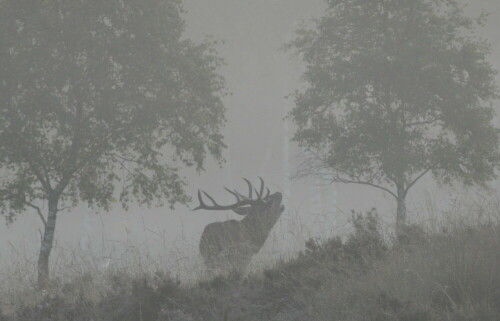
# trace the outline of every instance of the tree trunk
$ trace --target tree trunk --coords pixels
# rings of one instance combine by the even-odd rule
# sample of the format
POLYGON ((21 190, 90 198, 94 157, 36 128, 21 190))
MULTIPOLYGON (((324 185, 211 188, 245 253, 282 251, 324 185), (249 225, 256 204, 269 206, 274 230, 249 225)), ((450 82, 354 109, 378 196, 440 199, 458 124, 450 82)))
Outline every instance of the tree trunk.
POLYGON ((49 258, 53 245, 57 214, 58 198, 56 197, 50 197, 48 201, 48 215, 45 227, 40 250, 38 262, 38 286, 42 288, 46 287, 48 283, 49 279, 49 258))
POLYGON ((404 187, 398 186, 397 189, 397 206, 396 227, 396 234, 399 235, 401 234, 402 230, 406 225, 407 212, 405 199, 406 197, 406 193, 404 189, 404 187))

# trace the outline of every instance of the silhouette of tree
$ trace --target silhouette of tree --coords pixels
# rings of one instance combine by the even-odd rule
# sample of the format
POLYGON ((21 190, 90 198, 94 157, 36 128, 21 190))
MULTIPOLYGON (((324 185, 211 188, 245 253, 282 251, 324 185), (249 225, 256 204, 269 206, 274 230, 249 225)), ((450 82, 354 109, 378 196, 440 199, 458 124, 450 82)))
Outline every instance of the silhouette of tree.
POLYGON ((222 103, 226 84, 218 72, 221 63, 211 42, 196 44, 183 36, 185 24, 182 18, 182 3, 177 0, 36 1, 22 0, 3 0, 0 5, 0 117, 2 126, 0 136, 0 164, 3 175, 0 190, 3 213, 10 220, 28 208, 35 208, 44 226, 38 265, 38 282, 45 286, 49 276, 49 258, 53 243, 57 215, 61 208, 72 207, 82 202, 107 210, 117 200, 125 207, 132 201, 150 205, 185 203, 189 200, 184 190, 186 182, 179 172, 182 167, 191 166, 201 171, 207 155, 222 162, 223 138, 219 132, 225 121, 225 109, 222 103))
POLYGON ((484 21, 484 16, 472 19, 465 16, 455 0, 326 0, 327 9, 322 17, 314 21, 311 27, 304 26, 298 29, 296 38, 286 46, 300 55, 307 66, 303 76, 307 88, 294 92, 295 106, 290 116, 297 126, 294 138, 305 150, 309 158, 301 170, 303 175, 313 174, 328 175, 333 182, 363 184, 383 190, 393 196, 397 203, 397 227, 405 225, 407 215, 405 200, 409 190, 428 172, 444 183, 457 179, 469 184, 481 184, 494 178, 499 164, 498 131, 492 124, 494 111, 490 102, 497 97, 494 69, 487 60, 489 49, 487 41, 478 37, 475 31, 484 21))

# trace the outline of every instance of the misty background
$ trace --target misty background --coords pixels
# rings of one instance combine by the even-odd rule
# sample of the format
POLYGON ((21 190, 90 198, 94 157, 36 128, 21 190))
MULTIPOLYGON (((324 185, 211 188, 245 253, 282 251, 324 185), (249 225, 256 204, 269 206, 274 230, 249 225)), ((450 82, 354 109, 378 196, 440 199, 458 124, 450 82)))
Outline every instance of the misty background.
MULTIPOLYGON (((245 190, 243 176, 257 183, 257 176, 262 176, 272 191, 281 191, 284 195, 285 210, 255 262, 264 257, 286 255, 300 249, 307 238, 342 234, 345 230, 352 211, 366 211, 375 206, 385 224, 392 227, 395 210, 391 196, 369 188, 342 184, 329 185, 319 180, 309 179, 291 180, 299 162, 300 150, 290 140, 294 130, 285 117, 294 102, 285 97, 300 86, 301 60, 282 50, 282 46, 293 38, 295 29, 302 21, 321 14, 324 7, 323 0, 211 0, 185 0, 187 31, 185 36, 196 41, 210 37, 223 41, 218 47, 219 55, 225 59, 226 64, 221 71, 232 94, 224 99, 227 110, 227 124, 224 130, 225 142, 228 147, 224 152, 226 162, 221 168, 214 162, 208 161, 205 166, 206 171, 199 174, 191 170, 183 172, 189 183, 187 191, 193 198, 190 208, 196 205, 196 190, 203 189, 222 203, 232 201, 232 196, 223 190, 223 186, 245 190)), ((89 253, 109 264, 129 252, 146 253, 163 258, 161 264, 177 273, 197 260, 199 235, 208 223, 233 218, 239 219, 236 214, 199 211, 193 212, 187 207, 179 205, 175 209, 132 206, 127 212, 116 205, 109 213, 82 206, 59 214, 53 263, 57 264, 58 256, 89 253)), ((20 215, 12 226, 0 226, 0 260, 5 262, 14 254, 23 256, 35 262, 39 248, 41 224, 34 211, 29 215, 20 215)), ((461 184, 450 187, 437 186, 428 178, 418 183, 408 197, 409 220, 426 220, 427 206, 433 206, 440 210, 447 210, 453 201, 466 195, 476 195, 475 191, 465 191, 461 184)), ((466 12, 474 16, 485 10, 489 15, 486 27, 479 32, 492 43, 491 63, 500 70, 500 2, 496 0, 469 0, 466 12)), ((496 197, 500 184, 496 181, 489 192, 481 191, 482 197, 496 197)), ((497 101, 496 110, 500 107, 497 101)))

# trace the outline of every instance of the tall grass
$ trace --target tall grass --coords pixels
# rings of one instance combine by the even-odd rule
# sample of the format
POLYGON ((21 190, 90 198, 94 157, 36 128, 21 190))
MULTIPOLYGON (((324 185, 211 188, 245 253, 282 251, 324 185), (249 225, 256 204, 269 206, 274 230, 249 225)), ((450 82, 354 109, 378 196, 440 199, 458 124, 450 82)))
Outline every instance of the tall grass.
MULTIPOLYGON (((403 237, 396 241, 381 222, 375 210, 363 214, 353 213, 350 232, 342 237, 311 238, 303 244, 301 253, 277 252, 272 236, 263 252, 269 254, 258 257, 247 274, 210 275, 205 272, 199 258, 171 248, 159 256, 131 243, 121 244, 120 250, 111 246, 103 251, 106 255, 58 247, 53 262, 53 282, 51 287, 43 291, 36 290, 32 278, 36 266, 30 255, 12 247, 20 259, 3 263, 0 304, 0 320, 88 320, 152 321, 183 320, 257 320, 318 321, 329 320, 386 321, 468 320, 499 321, 500 312, 500 203, 462 199, 454 202, 447 212, 439 216, 432 213, 421 224, 408 226, 403 237), (165 271, 165 266, 176 267, 165 271)), ((292 236, 279 233, 273 237, 282 240, 292 236)))
POLYGON ((440 224, 425 228, 416 225, 408 227, 405 238, 397 243, 388 244, 388 249, 383 259, 369 260, 370 268, 360 274, 357 269, 345 270, 342 274, 326 272, 316 276, 322 280, 322 285, 314 295, 308 297, 307 304, 315 320, 478 320, 500 320, 500 225, 498 212, 481 212, 467 216, 458 215, 452 219, 448 216, 440 224))

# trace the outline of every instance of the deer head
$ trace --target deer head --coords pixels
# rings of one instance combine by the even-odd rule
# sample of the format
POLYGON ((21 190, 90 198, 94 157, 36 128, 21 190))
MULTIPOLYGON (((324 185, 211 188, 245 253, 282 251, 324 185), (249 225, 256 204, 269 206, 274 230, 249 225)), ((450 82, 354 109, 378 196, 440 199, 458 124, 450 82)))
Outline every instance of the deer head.
POLYGON ((235 197, 235 203, 228 205, 220 205, 206 192, 198 191, 199 206, 193 210, 215 210, 219 211, 230 210, 244 217, 241 221, 234 220, 212 223, 205 227, 200 240, 200 253, 208 268, 237 269, 244 269, 250 263, 251 259, 263 246, 271 230, 284 210, 282 203, 282 194, 278 192, 271 194, 268 188, 265 188, 264 181, 259 177, 261 185, 259 189, 254 188, 249 180, 244 178, 248 186, 248 195, 244 195, 235 190, 224 189, 235 197), (203 199, 203 195, 210 200, 211 205, 207 205, 203 199))

